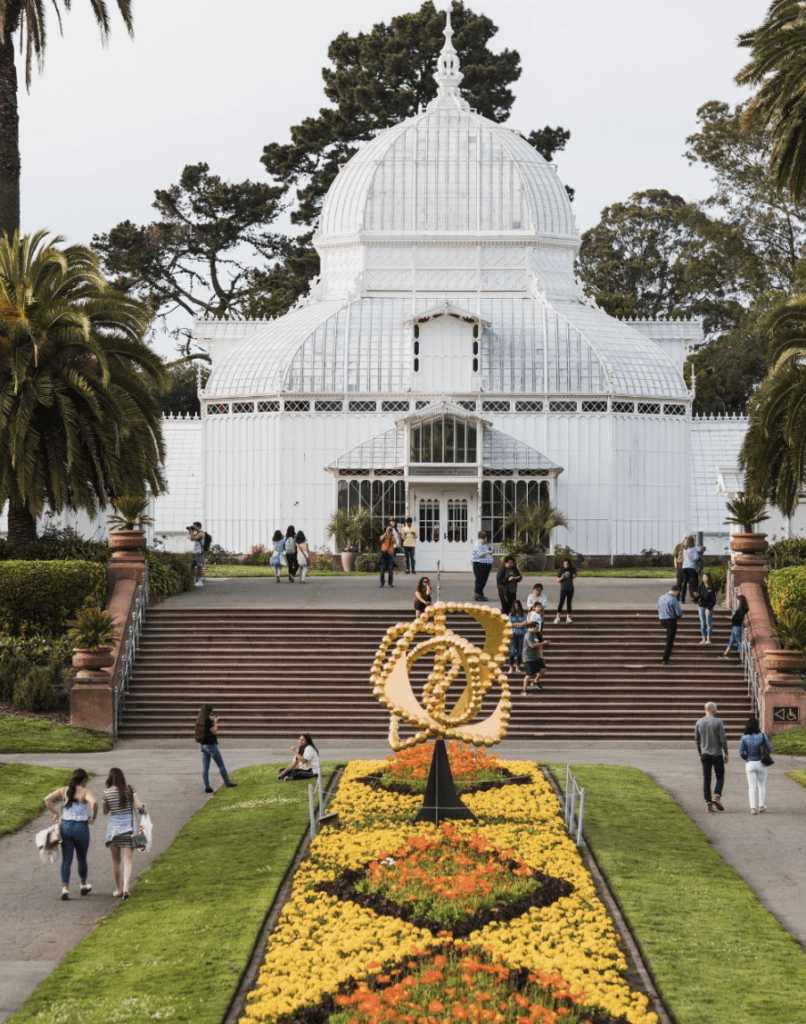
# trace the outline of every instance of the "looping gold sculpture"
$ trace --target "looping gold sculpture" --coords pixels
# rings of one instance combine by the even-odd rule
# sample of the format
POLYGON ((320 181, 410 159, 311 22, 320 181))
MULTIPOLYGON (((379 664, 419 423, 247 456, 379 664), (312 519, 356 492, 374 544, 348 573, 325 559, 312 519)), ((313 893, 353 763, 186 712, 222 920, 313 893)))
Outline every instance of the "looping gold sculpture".
POLYGON ((390 713, 389 745, 393 750, 398 751, 429 739, 456 739, 479 746, 490 746, 504 739, 511 711, 511 700, 507 678, 501 668, 507 653, 511 631, 508 619, 500 612, 479 605, 441 602, 427 608, 418 620, 390 627, 379 647, 370 676, 376 698, 390 713), (483 651, 447 627, 446 616, 449 611, 467 614, 480 623, 486 632, 483 651), (410 682, 410 671, 417 659, 433 653, 434 665, 423 688, 421 703, 415 695, 410 682), (501 696, 493 712, 483 721, 471 724, 481 711, 482 701, 494 682, 500 686, 501 696), (448 691, 461 672, 467 684, 452 710, 447 707, 448 691), (414 728, 416 734, 404 740, 399 739, 399 725, 401 721, 414 728), (411 648, 416 636, 424 632, 433 635, 411 648))

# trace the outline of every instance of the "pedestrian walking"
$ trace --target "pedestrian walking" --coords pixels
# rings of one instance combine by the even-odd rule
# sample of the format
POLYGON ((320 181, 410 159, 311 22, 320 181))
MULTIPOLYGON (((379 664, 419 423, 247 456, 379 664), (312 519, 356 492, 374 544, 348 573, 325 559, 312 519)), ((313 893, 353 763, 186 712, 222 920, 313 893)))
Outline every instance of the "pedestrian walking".
POLYGON ((524 676, 521 694, 527 696, 527 686, 536 686, 538 690, 543 690, 542 678, 548 665, 543 657, 545 647, 551 643, 547 640, 541 641, 538 636, 538 624, 533 621, 528 623, 525 638, 523 654, 523 666, 524 676))
POLYGON ((675 640, 678 619, 683 615, 678 598, 679 594, 679 589, 675 584, 667 593, 660 596, 657 603, 658 615, 661 625, 666 629, 666 642, 662 660, 664 664, 669 664, 675 640))
POLYGON ((217 737, 219 717, 213 714, 213 704, 203 704, 196 719, 195 728, 195 741, 199 743, 202 761, 202 777, 206 793, 213 793, 209 780, 209 768, 211 758, 216 763, 225 785, 230 788, 238 785, 230 781, 224 761, 219 749, 217 737))
POLYGON ((61 900, 68 900, 71 869, 74 855, 77 861, 81 896, 87 896, 93 888, 88 881, 88 869, 87 856, 90 843, 89 826, 97 819, 98 801, 87 787, 88 773, 79 767, 73 773, 67 786, 55 790, 44 797, 44 803, 53 816, 55 821, 61 819, 61 838, 62 852, 61 875, 61 900), (59 801, 62 805, 61 812, 55 806, 59 801))
POLYGON ((740 659, 742 651, 742 636, 743 622, 749 610, 746 597, 743 594, 738 596, 738 602, 737 607, 732 616, 731 621, 731 631, 725 653, 719 656, 724 660, 730 660, 730 652, 733 647, 736 646, 740 659))
POLYGON ((527 616, 520 601, 516 599, 512 604, 509 620, 511 628, 511 636, 508 657, 510 674, 521 668, 523 663, 523 652, 527 621, 527 616))
POLYGON ((497 574, 497 588, 503 614, 509 615, 514 601, 517 596, 517 587, 522 578, 516 564, 515 559, 512 555, 507 555, 497 574))
POLYGON ((749 792, 750 814, 766 813, 766 795, 767 767, 762 761, 762 757, 769 754, 771 747, 768 737, 762 732, 757 718, 751 716, 746 724, 739 748, 739 755, 745 762, 745 768, 749 792))
POLYGON ((132 786, 127 784, 122 769, 112 767, 107 778, 103 795, 103 813, 111 816, 106 831, 105 843, 111 854, 115 887, 113 897, 127 899, 130 895, 130 882, 132 870, 132 858, 134 847, 144 847, 146 843, 145 837, 135 818, 135 810, 141 814, 146 813, 146 806, 140 802, 132 786))
POLYGON ((284 552, 285 542, 285 538, 280 530, 276 530, 272 539, 272 552, 269 563, 274 570, 276 583, 280 584, 281 580, 282 568, 285 563, 285 556, 284 552))
POLYGON ((293 758, 290 764, 278 774, 278 780, 287 781, 313 778, 320 774, 320 764, 318 750, 310 734, 306 732, 299 735, 297 747, 292 747, 293 758))
POLYGON ((390 520, 383 534, 380 535, 380 541, 381 547, 379 560, 380 578, 380 587, 383 588, 385 584, 385 575, 388 574, 389 587, 392 588, 394 584, 395 551, 397 546, 397 534, 390 520))
POLYGON ((296 532, 293 525, 289 525, 286 532, 285 541, 283 551, 288 569, 288 581, 293 584, 299 568, 296 540, 296 532))
POLYGON ((571 615, 574 592, 574 580, 577 575, 577 571, 569 559, 564 559, 557 576, 557 582, 561 584, 559 602, 554 623, 559 624, 564 605, 567 601, 566 623, 572 623, 571 615))
POLYGON ((697 721, 695 728, 695 743, 701 762, 703 777, 703 793, 708 814, 716 810, 723 811, 722 794, 724 786, 725 766, 729 758, 727 741, 723 721, 716 716, 717 706, 714 702, 707 702, 705 706, 705 716, 697 721), (711 791, 712 771, 715 779, 713 797, 711 791))
POLYGON ((708 573, 703 573, 701 582, 695 598, 698 608, 702 638, 699 644, 710 644, 712 639, 713 623, 713 615, 717 597, 717 592, 708 573))
POLYGON ((418 534, 411 517, 407 517, 405 524, 401 530, 402 543, 405 559, 405 573, 415 574, 415 553, 418 534))
POLYGON ((427 577, 422 577, 419 582, 415 590, 414 599, 414 606, 415 618, 420 616, 432 602, 432 589, 430 581, 427 577))
POLYGON ((307 539, 303 531, 299 530, 296 535, 297 556, 300 572, 300 583, 305 583, 307 573, 312 564, 312 557, 309 550, 307 539))
POLYGON ((673 563, 675 571, 677 587, 682 590, 683 577, 682 573, 683 567, 683 549, 685 548, 687 538, 683 538, 673 549, 673 563))
POLYGON ((201 588, 204 584, 205 543, 206 535, 201 523, 197 521, 187 528, 189 538, 193 544, 192 563, 192 569, 195 580, 194 585, 201 588))
POLYGON ((487 601, 484 591, 493 563, 493 556, 487 544, 487 533, 480 530, 472 548, 472 567, 474 575, 475 585, 474 601, 487 601))
POLYGON ((692 600, 695 600, 695 595, 699 586, 699 571, 702 566, 702 559, 696 547, 693 536, 687 536, 682 551, 682 582, 680 594, 680 603, 685 604, 687 587, 692 600))

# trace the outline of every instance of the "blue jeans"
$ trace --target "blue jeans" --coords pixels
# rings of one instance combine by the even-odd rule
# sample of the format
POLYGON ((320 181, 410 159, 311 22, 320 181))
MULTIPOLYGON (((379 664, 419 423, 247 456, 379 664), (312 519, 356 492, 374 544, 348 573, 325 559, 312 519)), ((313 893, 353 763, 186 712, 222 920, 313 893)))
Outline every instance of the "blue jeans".
POLYGON ((380 585, 384 586, 385 575, 388 571, 389 585, 393 587, 393 574, 395 563, 395 557, 393 553, 381 552, 380 559, 380 585))
POLYGON ((702 637, 710 639, 712 636, 712 629, 713 609, 708 609, 700 606, 698 609, 699 613, 701 632, 702 637))
POLYGON ((61 825, 62 847, 61 881, 64 886, 69 885, 70 875, 74 853, 77 860, 79 876, 82 882, 86 881, 88 872, 87 853, 90 841, 89 827, 87 821, 78 821, 62 820, 61 825))
POLYGON ((742 651, 742 626, 733 626, 729 638, 727 650, 730 650, 735 644, 740 655, 742 651))
POLYGON ((405 562, 405 570, 410 573, 415 573, 415 546, 404 546, 405 562))
POLYGON ((200 747, 202 759, 202 778, 206 789, 210 788, 209 775, 210 760, 211 758, 215 761, 225 785, 229 785, 230 782, 225 765, 217 744, 208 745, 201 743, 200 747))
POLYGON ((510 640, 509 653, 509 666, 519 666, 523 661, 524 634, 520 635, 513 633, 510 640))

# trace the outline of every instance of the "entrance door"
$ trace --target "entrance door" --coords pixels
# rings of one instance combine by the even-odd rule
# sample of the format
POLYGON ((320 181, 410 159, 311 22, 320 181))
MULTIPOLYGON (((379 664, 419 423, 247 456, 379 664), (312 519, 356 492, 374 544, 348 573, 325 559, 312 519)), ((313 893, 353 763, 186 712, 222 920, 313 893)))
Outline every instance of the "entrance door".
POLYGON ((436 572, 438 561, 442 571, 469 571, 472 542, 472 525, 475 521, 475 492, 465 488, 438 489, 434 488, 411 488, 410 493, 411 504, 416 513, 419 540, 416 561, 418 571, 436 572))

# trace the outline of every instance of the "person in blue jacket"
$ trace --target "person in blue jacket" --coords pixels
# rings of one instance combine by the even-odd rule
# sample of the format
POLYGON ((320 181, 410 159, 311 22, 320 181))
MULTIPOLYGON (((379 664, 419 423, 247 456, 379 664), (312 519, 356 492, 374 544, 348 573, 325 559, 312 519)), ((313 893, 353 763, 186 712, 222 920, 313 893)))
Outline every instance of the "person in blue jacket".
POLYGON ((757 718, 751 717, 747 722, 739 749, 739 755, 745 762, 745 767, 749 790, 750 814, 765 813, 767 809, 765 805, 766 795, 767 768, 761 761, 762 754, 771 750, 771 745, 767 736, 762 732, 757 718))

